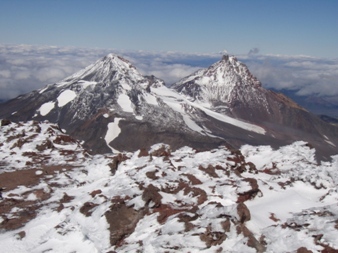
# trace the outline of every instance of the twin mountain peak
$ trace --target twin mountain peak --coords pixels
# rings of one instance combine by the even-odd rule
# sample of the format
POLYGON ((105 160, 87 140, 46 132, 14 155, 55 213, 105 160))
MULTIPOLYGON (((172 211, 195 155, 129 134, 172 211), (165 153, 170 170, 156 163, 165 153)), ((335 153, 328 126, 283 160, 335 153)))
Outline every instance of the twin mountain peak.
POLYGON ((59 82, 16 98, 0 105, 0 118, 6 118, 13 121, 46 120, 57 124, 68 134, 84 142, 84 146, 94 153, 125 151, 132 151, 142 148, 146 148, 156 143, 163 142, 171 145, 173 150, 187 145, 202 150, 225 145, 237 149, 243 144, 281 146, 300 140, 306 141, 316 148, 318 157, 325 159, 336 153, 338 142, 338 129, 324 122, 283 95, 264 89, 258 79, 251 74, 247 67, 233 56, 224 55, 221 60, 207 68, 199 70, 168 87, 159 79, 153 76, 143 76, 128 60, 113 54, 109 54, 86 68, 59 82))

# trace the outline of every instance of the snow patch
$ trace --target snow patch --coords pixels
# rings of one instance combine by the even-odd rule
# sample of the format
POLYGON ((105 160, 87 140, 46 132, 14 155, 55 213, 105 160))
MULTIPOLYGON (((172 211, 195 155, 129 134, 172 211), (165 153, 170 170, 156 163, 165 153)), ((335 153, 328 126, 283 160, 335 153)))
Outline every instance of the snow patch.
POLYGON ((144 97, 145 99, 148 104, 158 106, 157 98, 154 96, 150 94, 146 93, 145 92, 144 97))
POLYGON ((40 108, 38 110, 42 116, 46 116, 55 106, 55 103, 53 102, 48 102, 43 104, 42 104, 40 108))
POLYGON ((108 127, 108 129, 105 138, 104 138, 108 147, 115 153, 119 153, 119 151, 115 149, 111 146, 108 144, 111 142, 116 138, 117 138, 121 131, 120 127, 118 126, 119 122, 122 118, 116 118, 115 117, 114 122, 109 123, 107 127, 108 127))
POLYGON ((94 81, 89 81, 81 80, 77 83, 81 84, 82 88, 85 89, 90 86, 94 86, 98 83, 94 81))
POLYGON ((58 99, 58 107, 62 107, 67 104, 71 101, 77 96, 75 92, 71 90, 65 90, 58 96, 57 101, 58 99))
POLYGON ((122 110, 126 112, 130 112, 133 113, 133 110, 131 101, 128 95, 127 95, 123 93, 119 95, 117 102, 122 109, 122 110))

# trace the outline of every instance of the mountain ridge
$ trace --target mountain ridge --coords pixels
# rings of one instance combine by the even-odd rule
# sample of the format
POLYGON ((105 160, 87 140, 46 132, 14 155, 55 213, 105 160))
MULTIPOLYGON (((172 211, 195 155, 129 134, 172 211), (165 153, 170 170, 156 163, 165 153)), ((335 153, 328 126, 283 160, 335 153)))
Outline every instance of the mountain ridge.
POLYGON ((308 141, 318 149, 322 156, 326 154, 327 160, 334 151, 334 145, 338 145, 338 140, 334 137, 338 130, 327 125, 284 96, 265 90, 244 64, 239 62, 234 56, 226 56, 206 69, 202 69, 183 79, 170 88, 166 87, 163 81, 153 76, 142 76, 129 61, 110 53, 82 70, 59 82, 19 97, 1 105, 0 117, 15 121, 30 120, 47 120, 57 123, 68 133, 83 141, 88 149, 96 153, 127 150, 131 151, 150 146, 158 141, 168 143, 175 149, 187 145, 193 145, 199 148, 212 148, 222 145, 231 145, 237 149, 244 144, 281 146, 302 139, 308 141), (323 135, 328 138, 329 146, 325 139, 323 135))

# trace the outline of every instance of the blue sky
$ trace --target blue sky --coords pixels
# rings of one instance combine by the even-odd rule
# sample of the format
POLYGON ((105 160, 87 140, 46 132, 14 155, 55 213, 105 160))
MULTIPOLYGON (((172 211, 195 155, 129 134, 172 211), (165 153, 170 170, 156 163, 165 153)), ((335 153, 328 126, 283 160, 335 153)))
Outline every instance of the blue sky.
POLYGON ((225 50, 232 54, 247 54, 251 49, 256 48, 263 54, 306 55, 318 57, 338 58, 338 14, 338 1, 334 0, 279 0, 222 0, 142 0, 99 1, 73 0, 68 1, 44 0, 0 0, 0 44, 21 44, 67 46, 91 48, 110 48, 120 50, 173 51, 192 53, 213 53, 225 50))

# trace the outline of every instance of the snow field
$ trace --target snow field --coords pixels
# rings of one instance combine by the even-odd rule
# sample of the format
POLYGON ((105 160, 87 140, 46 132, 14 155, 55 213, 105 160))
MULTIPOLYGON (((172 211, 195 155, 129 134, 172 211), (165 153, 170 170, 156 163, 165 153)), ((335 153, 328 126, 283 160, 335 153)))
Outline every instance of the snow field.
POLYGON ((108 127, 106 135, 104 139, 105 139, 107 145, 114 153, 118 153, 119 151, 116 150, 108 144, 111 142, 116 138, 117 138, 121 131, 118 124, 119 124, 120 120, 122 120, 122 118, 116 118, 115 117, 114 122, 108 123, 108 127))
POLYGON ((38 111, 39 111, 42 116, 46 116, 55 106, 55 103, 53 102, 48 102, 43 104, 42 104, 38 111))
POLYGON ((70 90, 64 90, 57 98, 58 103, 58 107, 62 107, 72 101, 77 95, 74 91, 70 90))

